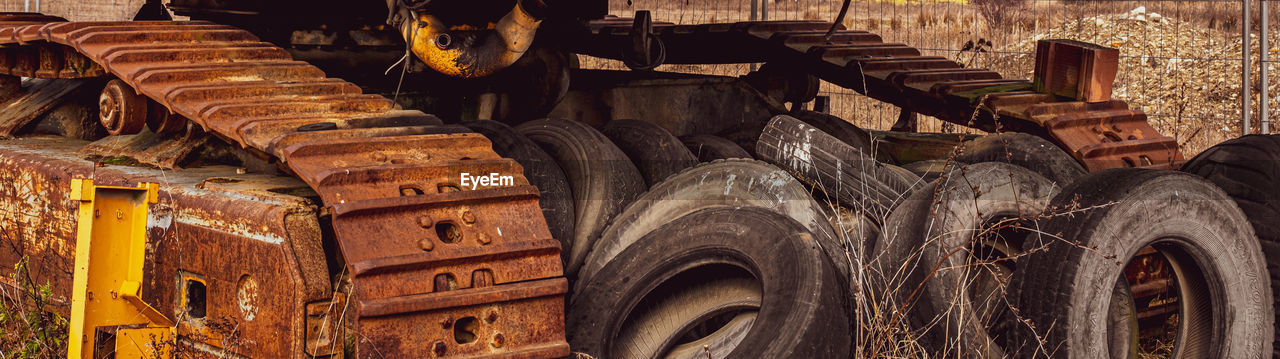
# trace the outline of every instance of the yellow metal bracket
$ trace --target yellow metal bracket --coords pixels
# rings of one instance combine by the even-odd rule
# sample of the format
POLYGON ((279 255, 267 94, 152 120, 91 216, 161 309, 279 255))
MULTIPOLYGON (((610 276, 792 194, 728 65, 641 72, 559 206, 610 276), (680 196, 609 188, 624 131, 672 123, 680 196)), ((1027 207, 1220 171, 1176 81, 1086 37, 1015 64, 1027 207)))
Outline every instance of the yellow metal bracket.
POLYGON ((76 250, 73 284, 73 293, 68 345, 68 358, 93 358, 95 343, 99 329, 114 329, 114 353, 117 358, 171 358, 175 336, 173 322, 140 298, 146 243, 146 226, 148 214, 148 205, 157 201, 158 186, 153 183, 142 183, 135 187, 97 186, 90 179, 73 179, 70 198, 79 202, 76 250))

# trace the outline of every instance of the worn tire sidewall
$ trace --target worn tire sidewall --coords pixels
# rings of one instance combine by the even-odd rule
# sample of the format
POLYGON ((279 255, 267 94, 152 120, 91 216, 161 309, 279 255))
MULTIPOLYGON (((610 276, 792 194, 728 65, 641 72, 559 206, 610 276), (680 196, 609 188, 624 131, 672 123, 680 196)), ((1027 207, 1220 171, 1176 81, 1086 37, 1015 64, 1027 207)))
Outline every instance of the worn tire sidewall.
POLYGON ((850 349, 848 318, 840 299, 843 294, 834 271, 823 261, 816 242, 805 228, 789 218, 758 208, 729 209, 717 208, 691 214, 651 232, 604 267, 593 279, 583 282, 587 295, 576 297, 568 312, 568 339, 575 349, 600 357, 606 355, 622 321, 644 296, 666 280, 685 270, 707 264, 731 262, 755 275, 762 284, 761 309, 748 335, 729 356, 734 358, 847 357, 850 349))

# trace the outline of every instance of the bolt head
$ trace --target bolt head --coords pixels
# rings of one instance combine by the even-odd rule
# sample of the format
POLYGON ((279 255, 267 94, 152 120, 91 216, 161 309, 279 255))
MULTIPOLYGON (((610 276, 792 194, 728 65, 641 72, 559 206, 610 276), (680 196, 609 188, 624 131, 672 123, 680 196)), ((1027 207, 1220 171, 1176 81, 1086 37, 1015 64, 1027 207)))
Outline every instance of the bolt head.
POLYGON ((434 222, 430 216, 424 215, 420 215, 417 220, 418 225, 423 228, 431 228, 434 222))
POLYGON ((446 316, 441 322, 441 324, 444 329, 448 329, 452 327, 454 323, 454 319, 450 316, 446 316))
POLYGON ((483 245, 487 245, 491 243, 492 241, 490 237, 487 234, 483 233, 478 233, 477 236, 477 242, 483 245))
POLYGON ((438 341, 433 344, 433 348, 432 350, 435 355, 439 357, 445 355, 447 348, 445 344, 442 341, 438 341))
POLYGON ((486 322, 493 324, 498 318, 498 313, 496 309, 490 309, 486 316, 486 322))
POLYGON ((419 241, 419 243, 420 248, 424 251, 430 251, 434 249, 434 245, 432 241, 429 239, 423 239, 419 241))
POLYGON ((466 211, 462 214, 462 218, 464 222, 464 223, 469 224, 467 225, 473 224, 476 222, 476 218, 474 214, 470 211, 466 211))
POLYGON ((500 333, 496 333, 498 334, 495 334, 492 341, 491 340, 491 345, 495 348, 501 348, 505 343, 505 337, 500 333))

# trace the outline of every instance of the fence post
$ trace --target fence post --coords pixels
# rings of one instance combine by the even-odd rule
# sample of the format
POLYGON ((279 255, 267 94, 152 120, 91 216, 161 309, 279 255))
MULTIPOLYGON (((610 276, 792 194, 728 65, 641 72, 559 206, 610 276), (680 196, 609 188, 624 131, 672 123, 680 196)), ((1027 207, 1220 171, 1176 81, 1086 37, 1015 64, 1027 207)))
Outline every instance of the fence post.
POLYGON ((1260 80, 1261 84, 1260 97, 1260 133, 1269 135, 1270 113, 1268 108, 1270 99, 1268 91, 1269 84, 1267 59, 1269 58, 1270 48, 1268 44, 1269 11, 1268 0, 1260 0, 1260 19, 1261 23, 1260 38, 1260 80))
MULTIPOLYGON (((760 5, 765 0, 750 0, 750 14, 749 21, 754 21, 758 20, 758 9, 760 5)), ((756 71, 757 66, 754 62, 749 65, 749 71, 752 72, 756 71)))
POLYGON ((1242 113, 1242 135, 1249 135, 1251 126, 1250 119, 1250 108, 1251 104, 1250 100, 1251 92, 1250 69, 1251 65, 1250 56, 1250 35, 1251 31, 1250 14, 1250 7, 1249 0, 1241 0, 1242 6, 1242 54, 1241 89, 1242 95, 1241 99, 1242 113))

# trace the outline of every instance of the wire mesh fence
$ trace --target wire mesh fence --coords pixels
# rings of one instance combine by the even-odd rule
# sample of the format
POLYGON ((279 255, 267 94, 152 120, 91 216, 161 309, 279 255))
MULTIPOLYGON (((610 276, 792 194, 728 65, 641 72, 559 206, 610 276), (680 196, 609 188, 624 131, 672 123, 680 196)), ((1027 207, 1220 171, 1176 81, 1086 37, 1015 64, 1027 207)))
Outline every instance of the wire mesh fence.
MULTIPOLYGON (((1068 38, 1119 48, 1122 54, 1113 96, 1147 112, 1150 122, 1162 133, 1176 138, 1189 157, 1209 146, 1242 133, 1242 28, 1249 22, 1252 78, 1250 82, 1252 133, 1259 132, 1259 121, 1277 115, 1276 92, 1280 76, 1274 69, 1280 37, 1271 21, 1268 49, 1259 47, 1261 1, 1253 0, 1249 21, 1243 18, 1241 0, 1163 0, 1141 1, 1086 0, 921 0, 855 0, 844 23, 848 28, 878 32, 886 42, 899 42, 919 48, 924 55, 948 57, 969 67, 987 67, 1009 78, 1031 78, 1037 39, 1068 38), (1265 63, 1268 67, 1269 107, 1266 116, 1259 116, 1260 56, 1264 51, 1272 56, 1265 63)), ((729 22, 757 19, 782 20, 834 20, 842 3, 835 0, 610 0, 610 14, 629 18, 636 10, 653 10, 654 20, 681 23, 729 22)), ((825 83, 821 93, 831 98, 832 112, 865 128, 886 129, 898 118, 898 108, 825 83)), ((667 66, 658 70, 736 75, 746 73, 748 66, 667 66)), ((919 130, 936 132, 973 131, 925 118, 919 130)), ((587 61, 613 69, 622 65, 587 61)), ((1279 15, 1269 4, 1271 19, 1279 15)))

